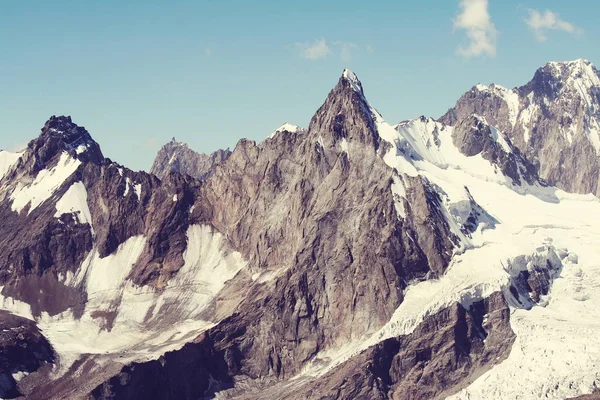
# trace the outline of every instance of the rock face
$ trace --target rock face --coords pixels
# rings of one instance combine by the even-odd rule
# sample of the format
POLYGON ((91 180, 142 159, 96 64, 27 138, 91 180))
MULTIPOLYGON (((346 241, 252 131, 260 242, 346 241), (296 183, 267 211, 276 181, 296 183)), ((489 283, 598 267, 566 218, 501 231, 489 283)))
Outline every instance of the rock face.
POLYGON ((466 156, 471 157, 480 154, 486 160, 495 165, 497 165, 504 175, 510 178, 515 185, 521 185, 522 181, 531 185, 539 181, 535 167, 525 158, 523 157, 518 149, 494 127, 489 125, 486 120, 476 115, 473 115, 457 123, 452 137, 454 145, 466 156))
MULTIPOLYGON (((86 130, 77 126, 67 117, 52 118, 3 179, 2 215, 12 229, 1 232, 3 295, 30 304, 33 317, 46 313, 60 321, 68 311, 75 321, 91 319, 103 330, 118 331, 124 326, 128 291, 150 291, 155 296, 166 296, 188 263, 192 226, 207 226, 226 237, 225 254, 235 249, 246 262, 248 273, 236 276, 226 290, 238 287, 237 303, 223 305, 218 301, 197 315, 208 321, 229 316, 197 343, 196 363, 203 363, 208 354, 225 367, 218 380, 212 370, 187 395, 200 395, 210 389, 212 379, 226 386, 238 374, 281 381, 295 375, 320 350, 366 334, 382 326, 402 301, 407 284, 443 274, 457 240, 440 210, 440 198, 423 177, 404 176, 405 198, 396 198, 390 189, 396 173, 380 158, 390 145, 381 140, 371 110, 356 76, 346 71, 314 117, 308 131, 285 132, 259 144, 242 139, 230 156, 212 165, 201 181, 173 171, 159 179, 144 173, 134 173, 104 158, 86 130), (118 287, 108 286, 108 297, 93 280, 108 278, 96 269, 124 254, 135 253, 118 287), (40 177, 51 177, 44 192, 38 193, 40 177), (399 202, 405 214, 398 215, 399 202)), ((109 369, 96 358, 91 366, 70 370, 54 387, 34 388, 29 397, 42 393, 56 397, 72 396, 73 386, 67 384, 70 374, 94 374, 99 380, 109 369)), ((154 319, 172 320, 179 315, 166 306, 151 305, 141 323, 154 319)), ((146 370, 138 367, 136 375, 146 370)))
POLYGON ((16 379, 20 379, 30 373, 34 372, 43 366, 55 362, 55 354, 50 344, 37 327, 33 321, 11 314, 5 311, 0 311, 0 396, 4 399, 18 398, 21 394, 17 388, 16 379))
POLYGON ((507 357, 516 338, 509 324, 509 310, 501 293, 495 293, 486 299, 475 303, 467 310, 460 304, 452 305, 427 318, 409 335, 388 339, 358 355, 321 378, 302 392, 281 396, 290 399, 413 399, 417 398, 444 399, 466 382, 471 381, 507 357))
POLYGON ((163 180, 170 172, 175 172, 191 176, 198 179, 204 179, 213 169, 217 165, 225 161, 231 155, 231 151, 220 149, 210 154, 206 154, 198 153, 189 148, 186 143, 177 142, 174 137, 173 140, 162 147, 159 151, 155 159, 150 172, 163 180))
POLYGON ((279 135, 259 146, 251 142, 241 142, 227 161, 215 169, 202 188, 204 210, 197 205, 194 210, 227 236, 248 261, 250 272, 269 282, 249 294, 238 308, 244 311, 234 315, 217 329, 217 335, 234 336, 235 340, 220 344, 218 350, 239 355, 229 360, 229 369, 243 375, 285 379, 297 374, 304 363, 322 349, 364 334, 382 325, 401 301, 403 290, 409 282, 443 274, 453 247, 452 236, 446 221, 439 213, 439 199, 427 182, 419 178, 406 177, 410 183, 406 201, 408 210, 406 218, 399 218, 391 190, 392 172, 377 154, 382 151, 375 126, 362 91, 355 90, 353 82, 343 76, 313 118, 306 134, 279 135), (353 152, 359 150, 360 158, 353 159, 353 152))
MULTIPOLYGON (((27 365, 28 378, 8 388, 32 399, 96 398, 101 399, 159 398, 164 399, 231 398, 348 399, 442 398, 456 394, 509 357, 516 335, 511 326, 510 311, 546 306, 553 284, 565 265, 576 263, 577 257, 565 249, 557 249, 549 238, 561 225, 512 219, 504 201, 526 201, 565 220, 553 188, 547 186, 501 118, 457 109, 446 116, 447 124, 424 117, 391 127, 368 102, 361 81, 346 69, 305 130, 286 124, 261 143, 240 139, 235 149, 201 156, 174 140, 160 151, 151 173, 134 172, 104 157, 87 131, 67 117, 52 117, 22 154, 0 153, 0 217, 4 222, 0 230, 0 307, 31 319, 46 333, 55 351, 36 358, 53 366, 27 365), (546 198, 555 200, 549 212, 546 198)), ((494 86, 488 104, 506 113, 514 126, 507 92, 494 86)), ((593 244, 593 228, 587 226, 577 233, 593 244)), ((576 206, 594 207, 589 200, 576 206)))
POLYGON ((538 70, 531 81, 525 85, 511 90, 495 85, 486 86, 478 85, 462 96, 451 110, 439 120, 444 123, 453 126, 473 115, 482 116, 492 125, 508 136, 514 145, 535 165, 540 176, 549 183, 570 192, 600 194, 599 180, 600 176, 600 80, 599 73, 595 66, 585 59, 561 63, 553 62, 549 63, 538 70))
POLYGON ((133 269, 131 279, 140 283, 151 281, 159 285, 173 270, 183 266, 182 254, 185 247, 185 235, 188 224, 188 211, 197 182, 191 178, 179 175, 168 176, 162 183, 153 175, 132 172, 103 157, 98 145, 93 141, 85 129, 72 123, 70 117, 52 117, 45 125, 39 138, 30 142, 25 152, 3 179, 0 210, 6 228, 0 232, 0 240, 3 250, 0 254, 0 280, 4 286, 2 294, 30 303, 34 316, 46 311, 52 316, 71 308, 78 314, 80 305, 87 301, 85 289, 63 284, 70 274, 75 274, 93 248, 101 259, 112 254, 128 239, 141 234, 148 238, 144 251, 133 269), (161 224, 152 224, 157 218, 161 224))
MULTIPOLYGON (((353 338, 362 336, 382 326, 401 302, 408 283, 443 274, 456 241, 441 210, 440 199, 425 179, 407 176, 406 217, 399 217, 392 192, 393 172, 379 156, 387 150, 387 145, 380 137, 369 106, 355 76, 346 72, 313 118, 307 133, 279 135, 259 146, 252 142, 241 141, 229 159, 215 168, 202 187, 202 208, 196 203, 194 212, 226 234, 230 241, 249 261, 249 268, 264 284, 248 292, 234 314, 209 331, 203 340, 184 351, 168 355, 161 364, 128 367, 121 372, 129 383, 123 388, 118 377, 93 392, 100 398, 143 390, 138 386, 164 375, 171 385, 152 387, 165 398, 190 397, 187 377, 176 371, 182 357, 199 354, 187 363, 202 363, 202 354, 216 354, 213 365, 222 365, 217 374, 226 377, 219 385, 227 387, 235 375, 268 380, 286 380, 299 373, 304 365, 322 349, 339 345, 353 338)), ((195 375, 199 389, 209 390, 208 377, 195 375)), ((196 392, 194 396, 207 396, 207 392, 196 392)))

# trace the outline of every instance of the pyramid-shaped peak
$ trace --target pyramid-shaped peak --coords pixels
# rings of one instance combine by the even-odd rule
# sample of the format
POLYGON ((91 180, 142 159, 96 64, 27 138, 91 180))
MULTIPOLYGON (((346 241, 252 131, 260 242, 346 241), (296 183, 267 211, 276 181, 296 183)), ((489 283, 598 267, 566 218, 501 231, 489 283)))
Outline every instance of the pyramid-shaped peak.
POLYGON ((343 73, 342 74, 342 79, 349 83, 351 85, 352 89, 361 94, 364 94, 362 84, 355 73, 349 69, 344 69, 343 73))
POLYGON ((56 116, 52 115, 47 121, 41 130, 40 136, 29 144, 28 148, 32 149, 41 165, 56 155, 66 151, 75 157, 83 161, 91 161, 99 163, 104 159, 99 146, 93 139, 89 133, 83 126, 79 126, 73 122, 71 116, 56 116))
POLYGON ((309 125, 308 132, 315 135, 322 147, 333 147, 341 139, 371 144, 376 147, 379 142, 379 137, 375 124, 376 112, 369 104, 363 92, 362 85, 356 74, 345 68, 337 84, 329 93, 325 101, 313 117, 309 125))

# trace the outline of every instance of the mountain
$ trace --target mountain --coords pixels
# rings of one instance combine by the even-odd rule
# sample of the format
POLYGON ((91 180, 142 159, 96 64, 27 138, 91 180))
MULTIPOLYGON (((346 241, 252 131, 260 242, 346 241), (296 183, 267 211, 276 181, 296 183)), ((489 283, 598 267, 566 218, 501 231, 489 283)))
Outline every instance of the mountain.
POLYGON ((439 120, 446 124, 452 125, 469 115, 477 114, 485 118, 494 126, 506 134, 537 168, 540 175, 550 184, 570 192, 600 195, 600 74, 596 67, 587 60, 580 59, 572 62, 551 62, 537 70, 532 80, 524 86, 510 90, 497 85, 477 85, 462 96, 451 110, 439 120))
POLYGON ((0 152, 0 218, 0 304, 7 316, 32 334, 19 337, 0 333, 4 348, 14 348, 24 341, 35 354, 10 357, 1 365, 0 397, 129 399, 134 398, 187 399, 207 398, 278 399, 526 398, 542 393, 549 398, 572 397, 592 392, 600 380, 595 368, 600 359, 597 329, 600 224, 588 217, 600 211, 596 196, 567 193, 550 185, 526 147, 499 120, 480 112, 461 114, 458 110, 440 121, 424 117, 391 126, 368 101, 362 84, 354 73, 346 69, 305 130, 286 124, 260 143, 241 139, 229 155, 201 158, 184 145, 172 141, 159 152, 153 174, 132 171, 104 157, 90 134, 67 117, 52 117, 22 153, 0 152))
POLYGON ((173 140, 162 147, 159 151, 155 159, 150 172, 163 180, 170 172, 175 172, 192 176, 198 179, 204 179, 213 169, 217 165, 225 161, 231 155, 231 151, 220 149, 210 154, 206 154, 198 153, 189 148, 186 143, 177 142, 174 137, 173 140))
POLYGON ((304 129, 299 127, 300 126, 290 124, 286 122, 268 136, 268 139, 272 139, 274 137, 279 134, 284 134, 288 133, 295 134, 299 132, 304 131, 304 129))

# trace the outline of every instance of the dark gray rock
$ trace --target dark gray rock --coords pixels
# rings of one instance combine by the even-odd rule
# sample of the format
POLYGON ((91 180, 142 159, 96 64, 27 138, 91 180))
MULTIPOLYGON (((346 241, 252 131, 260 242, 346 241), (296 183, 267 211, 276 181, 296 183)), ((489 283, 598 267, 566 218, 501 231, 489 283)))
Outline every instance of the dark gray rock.
POLYGON ((0 397, 4 399, 11 399, 22 395, 12 374, 18 373, 31 373, 45 365, 53 363, 55 359, 55 354, 50 344, 37 327, 35 322, 12 314, 5 311, 0 310, 0 397))

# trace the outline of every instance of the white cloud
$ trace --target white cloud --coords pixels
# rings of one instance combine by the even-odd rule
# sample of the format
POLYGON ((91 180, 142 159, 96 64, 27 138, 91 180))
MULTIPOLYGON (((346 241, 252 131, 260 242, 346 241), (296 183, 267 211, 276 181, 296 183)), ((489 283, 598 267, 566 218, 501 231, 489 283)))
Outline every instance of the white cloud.
POLYGON ((559 15, 549 10, 547 10, 543 13, 533 9, 529 9, 529 17, 525 19, 525 22, 535 35, 536 40, 542 42, 547 40, 546 31, 553 30, 561 31, 573 34, 578 34, 583 32, 583 30, 575 26, 571 23, 561 19, 559 15))
POLYGON ((356 47, 357 49, 357 45, 351 42, 338 41, 333 44, 340 47, 340 59, 343 61, 348 61, 352 60, 353 56, 352 52, 356 47))
POLYGON ((312 43, 307 42, 303 43, 296 43, 295 45, 300 51, 301 56, 306 59, 315 60, 327 57, 332 52, 326 40, 322 38, 323 39, 316 40, 312 43))
POLYGON ((210 48, 206 48, 204 49, 204 53, 206 56, 210 56, 212 53, 212 49, 210 48))
POLYGON ((496 43, 497 31, 491 19, 488 9, 488 0, 460 0, 461 13, 453 20, 453 28, 466 31, 467 38, 469 39, 469 45, 465 47, 461 46, 457 51, 462 56, 468 57, 484 55, 495 56, 496 52, 496 43))

